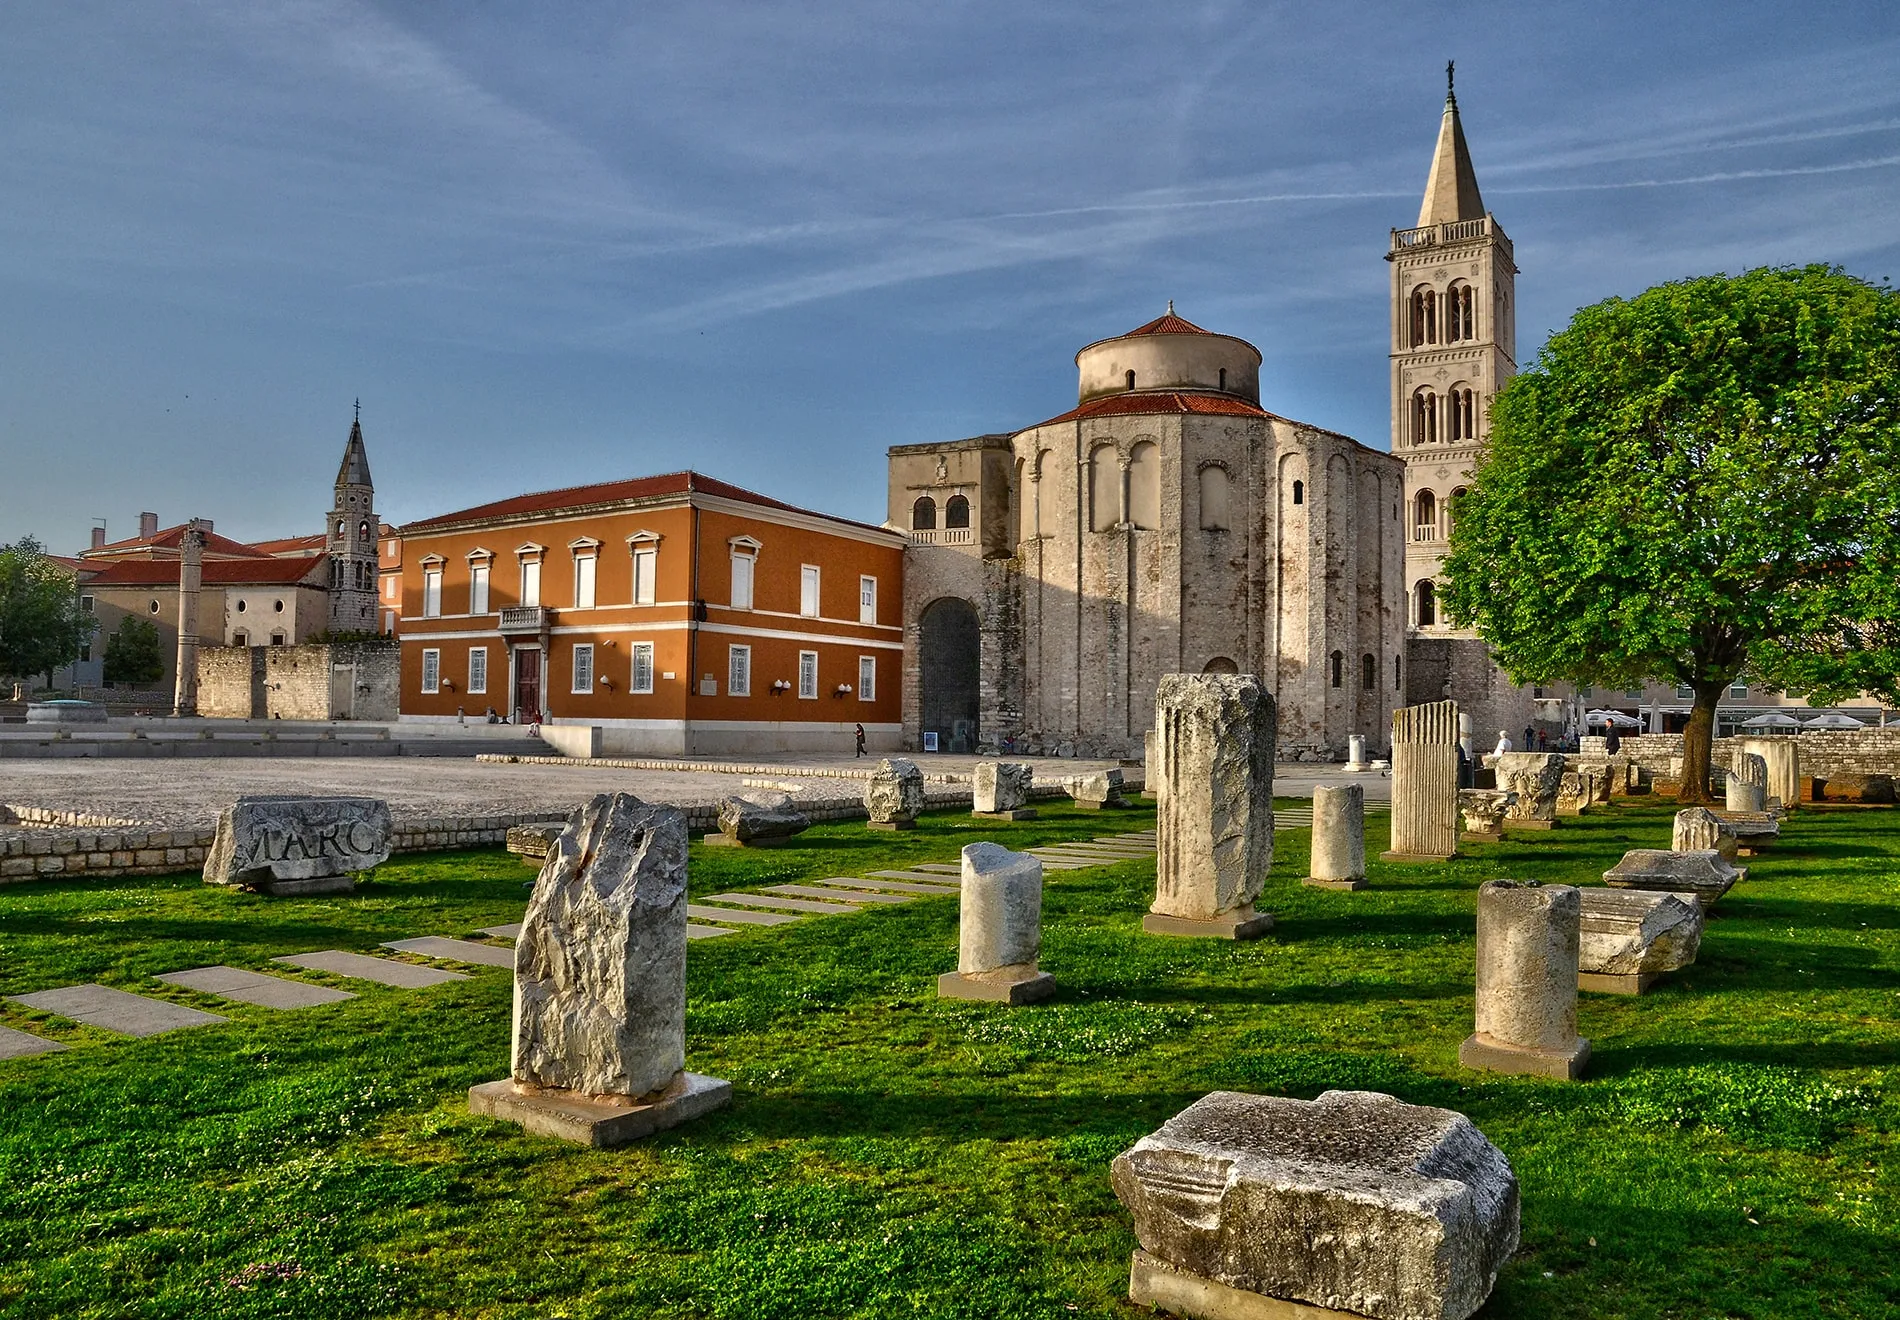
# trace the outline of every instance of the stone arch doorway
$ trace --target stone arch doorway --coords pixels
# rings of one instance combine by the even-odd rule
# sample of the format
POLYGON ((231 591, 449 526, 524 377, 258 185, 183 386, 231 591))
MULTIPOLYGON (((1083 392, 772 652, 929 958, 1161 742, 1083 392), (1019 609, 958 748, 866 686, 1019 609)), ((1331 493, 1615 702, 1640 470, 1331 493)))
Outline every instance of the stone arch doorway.
POLYGON ((1202 671, 1203 675, 1236 675, 1240 672, 1235 661, 1226 657, 1215 657, 1207 662, 1202 671))
POLYGON ((936 735, 937 751, 967 753, 976 751, 979 732, 980 692, 980 624, 975 606, 960 598, 944 597, 930 603, 920 615, 920 732, 936 735))

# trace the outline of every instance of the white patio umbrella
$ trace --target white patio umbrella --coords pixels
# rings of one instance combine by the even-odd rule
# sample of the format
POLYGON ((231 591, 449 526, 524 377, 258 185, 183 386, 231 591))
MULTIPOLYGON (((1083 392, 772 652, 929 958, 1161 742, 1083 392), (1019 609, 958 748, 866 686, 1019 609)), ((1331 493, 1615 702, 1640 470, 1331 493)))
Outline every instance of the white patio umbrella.
POLYGON ((1742 728, 1789 730, 1801 728, 1801 722, 1779 711, 1772 711, 1751 718, 1742 722, 1742 728))
POLYGON ((1619 711, 1605 708, 1600 708, 1586 712, 1585 719, 1587 724, 1591 726, 1613 724, 1622 728, 1642 728, 1644 724, 1641 720, 1619 711))
POLYGON ((1865 722, 1837 711, 1829 711, 1803 722, 1803 727, 1825 729, 1849 729, 1865 727, 1865 722))

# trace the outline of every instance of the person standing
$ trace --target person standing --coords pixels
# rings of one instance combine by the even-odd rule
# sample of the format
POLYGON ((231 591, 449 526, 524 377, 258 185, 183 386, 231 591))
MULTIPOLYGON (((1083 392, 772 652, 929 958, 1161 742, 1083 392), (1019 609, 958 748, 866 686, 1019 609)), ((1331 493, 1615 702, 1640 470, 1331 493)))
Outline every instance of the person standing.
POLYGON ((855 729, 855 754, 854 759, 867 756, 866 745, 866 733, 862 723, 857 723, 855 729))
POLYGON ((1617 756, 1621 749, 1621 739, 1617 724, 1613 719, 1609 724, 1606 736, 1605 745, 1607 754, 1611 756, 1617 756))

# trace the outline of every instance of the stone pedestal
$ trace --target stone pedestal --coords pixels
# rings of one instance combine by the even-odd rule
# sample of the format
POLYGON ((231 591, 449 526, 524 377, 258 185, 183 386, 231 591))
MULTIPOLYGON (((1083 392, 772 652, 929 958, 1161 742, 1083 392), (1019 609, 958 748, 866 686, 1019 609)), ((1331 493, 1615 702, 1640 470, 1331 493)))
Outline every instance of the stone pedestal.
POLYGON ((1365 757, 1365 739, 1363 735, 1354 734, 1349 736, 1348 758, 1343 770, 1349 773, 1360 773, 1367 769, 1365 757))
POLYGON ((1559 753, 1511 752, 1495 757, 1493 766, 1498 790, 1514 792, 1517 796, 1506 812, 1505 827, 1512 829, 1553 829, 1565 777, 1564 759, 1559 753))
POLYGON ((1157 883, 1155 898, 1142 926, 1148 933, 1237 939, 1254 938, 1272 926, 1272 916, 1253 911, 1272 861, 1272 791, 1277 713, 1272 698, 1253 675, 1170 675, 1162 677, 1157 693, 1156 742, 1159 781, 1157 883))
POLYGON ((1578 890, 1581 900, 1578 988, 1584 991, 1630 995, 1641 994, 1662 975, 1694 963, 1703 929, 1703 911, 1695 894, 1586 888, 1578 890))
POLYGON ((1504 839, 1503 823, 1506 811, 1515 799, 1515 794, 1499 790, 1467 789, 1460 791, 1458 799, 1460 812, 1464 823, 1463 839, 1477 842, 1500 842, 1504 839))
POLYGON ((921 770, 911 761, 901 758, 886 758, 880 762, 868 782, 863 799, 868 815, 867 827, 873 830, 895 831, 912 829, 925 804, 924 782, 921 770))
POLYGON ((1363 788, 1356 784, 1343 786, 1317 786, 1313 800, 1314 821, 1309 875, 1302 880, 1304 884, 1315 887, 1342 890, 1359 890, 1367 887, 1365 875, 1363 788))
POLYGON ((1672 834, 1672 851, 1683 852, 1714 850, 1721 854, 1724 860, 1732 861, 1738 853, 1738 838, 1733 826, 1703 807, 1691 807, 1678 812, 1674 819, 1672 834))
POLYGON ((1034 769, 1028 764, 984 760, 978 762, 973 773, 973 815, 988 819, 1017 820, 1033 819, 1038 813, 1028 805, 1034 769))
POLYGON ((730 1084, 684 1071, 687 848, 685 817, 674 808, 646 805, 628 794, 598 795, 577 811, 556 841, 540 873, 516 942, 511 1077, 470 1089, 471 1111, 513 1121, 541 1134, 596 1146, 619 1144, 698 1116, 730 1100, 730 1084))
POLYGON ((1682 852, 1654 849, 1628 850, 1617 866, 1603 873, 1605 884, 1615 888, 1642 889, 1671 893, 1684 892, 1694 894, 1704 906, 1712 905, 1735 884, 1746 877, 1747 869, 1734 867, 1714 849, 1682 852))
POLYGON ((1123 795, 1123 776, 1119 767, 1089 774, 1070 777, 1065 783, 1076 807, 1084 809, 1122 808, 1128 805, 1123 795))
POLYGON ((299 896, 354 892, 356 875, 388 860, 393 829, 387 803, 375 798, 286 796, 245 796, 219 814, 215 838, 205 857, 202 876, 207 883, 247 887, 272 896, 299 896))
POLYGON ((1391 848, 1380 856, 1386 861, 1445 860, 1456 855, 1458 836, 1458 743, 1460 716, 1455 702, 1444 701, 1399 709, 1392 715, 1391 848))
POLYGON ((1019 1005, 1046 999, 1054 993, 1054 978, 1038 969, 1043 872, 1041 860, 988 843, 976 843, 962 849, 958 970, 939 977, 938 996, 1019 1005))
POLYGON ((1571 886, 1543 886, 1500 880, 1487 882, 1479 890, 1477 936, 1476 1032, 1461 1045, 1459 1059, 1465 1067, 1501 1072, 1540 1075, 1567 1081, 1580 1078, 1590 1055, 1590 1043, 1576 1034, 1581 902, 1578 889, 1571 886))

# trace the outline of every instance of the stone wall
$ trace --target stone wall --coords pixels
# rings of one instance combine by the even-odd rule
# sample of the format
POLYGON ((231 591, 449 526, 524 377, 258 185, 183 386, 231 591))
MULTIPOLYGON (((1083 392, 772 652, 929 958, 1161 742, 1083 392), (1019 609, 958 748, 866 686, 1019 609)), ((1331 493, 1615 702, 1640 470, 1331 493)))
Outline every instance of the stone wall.
MULTIPOLYGON (((1512 684, 1506 675, 1492 663, 1488 647, 1481 639, 1414 634, 1407 637, 1405 686, 1408 704, 1422 704, 1449 699, 1458 701, 1461 714, 1470 715, 1474 749, 1487 752, 1495 744, 1498 730, 1507 730, 1514 746, 1522 742, 1524 727, 1535 724, 1536 708, 1529 689, 1512 684)), ((1549 733, 1559 731, 1556 726, 1543 725, 1549 733)))
MULTIPOLYGON (((1799 744, 1802 776, 1823 778, 1845 774, 1900 774, 1900 726, 1846 730, 1810 730, 1791 735, 1799 744)), ((1633 759, 1651 778, 1672 778, 1679 773, 1682 744, 1682 734, 1638 734, 1621 738, 1621 753, 1633 759)), ((1710 759, 1717 772, 1726 772, 1736 738, 1715 738, 1710 759)), ((1604 756, 1604 738, 1588 736, 1580 742, 1585 759, 1604 756)))
POLYGON ((293 646, 201 647, 198 652, 199 713, 212 718, 309 720, 353 719, 385 721, 397 719, 400 675, 399 652, 395 644, 370 642, 350 645, 313 643, 293 646))

